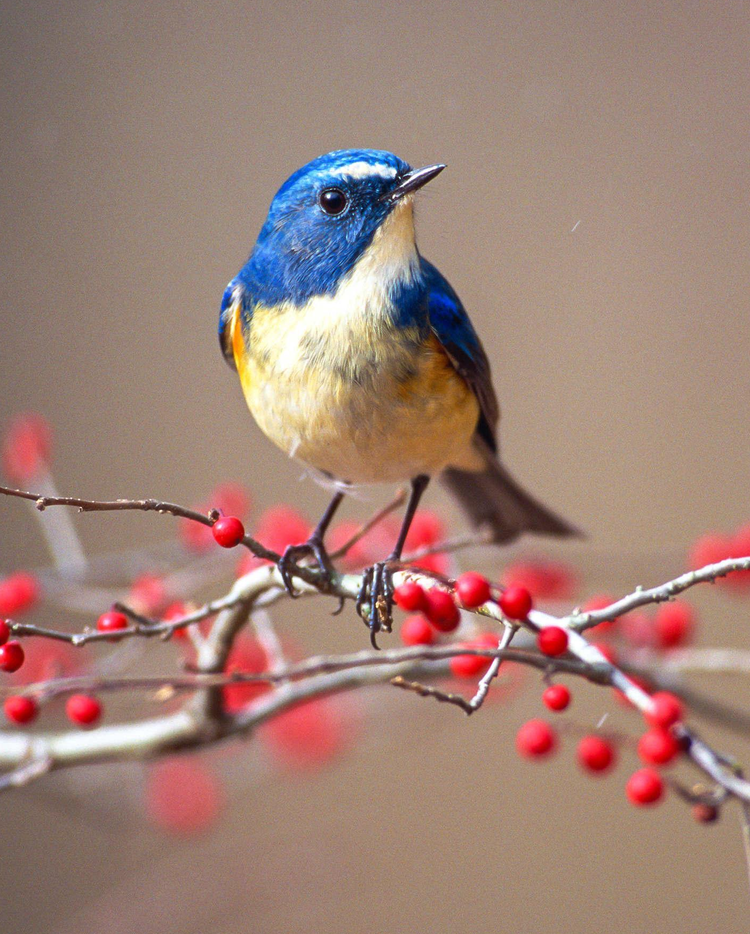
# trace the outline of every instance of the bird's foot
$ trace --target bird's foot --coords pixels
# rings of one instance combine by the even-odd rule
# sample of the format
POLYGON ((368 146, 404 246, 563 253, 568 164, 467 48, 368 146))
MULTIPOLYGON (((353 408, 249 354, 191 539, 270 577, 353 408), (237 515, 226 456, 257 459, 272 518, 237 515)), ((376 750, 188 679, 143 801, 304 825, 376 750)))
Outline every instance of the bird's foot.
POLYGON ((370 631, 370 638, 373 648, 378 649, 377 640, 377 635, 380 631, 391 632, 392 625, 393 593, 392 570, 394 558, 383 562, 379 562, 368 568, 363 572, 362 583, 357 597, 356 608, 359 615, 368 626, 370 631))
POLYGON ((294 590, 292 579, 294 566, 302 559, 309 557, 315 558, 321 578, 321 582, 326 586, 330 586, 334 568, 321 538, 312 536, 306 543, 288 546, 279 560, 277 566, 286 590, 290 597, 294 598, 299 595, 294 590))

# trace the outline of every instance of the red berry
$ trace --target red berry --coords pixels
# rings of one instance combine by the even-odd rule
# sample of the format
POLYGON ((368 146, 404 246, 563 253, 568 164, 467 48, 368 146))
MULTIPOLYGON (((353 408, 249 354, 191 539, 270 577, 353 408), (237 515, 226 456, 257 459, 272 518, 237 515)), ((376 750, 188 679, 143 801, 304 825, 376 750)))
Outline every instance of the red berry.
POLYGON ((460 612, 451 595, 445 591, 435 588, 425 592, 423 612, 431 624, 441 632, 450 632, 456 629, 460 622, 460 612))
POLYGON ((521 726, 516 736, 516 746, 518 751, 522 756, 530 758, 544 757, 550 754, 555 750, 557 743, 556 733, 546 721, 539 719, 532 719, 521 726))
POLYGON ((563 684, 554 684, 545 689, 542 696, 542 700, 546 707, 553 711, 561 711, 567 709, 571 700, 571 694, 569 689, 563 684))
POLYGON ((7 621, 0 619, 0 646, 6 643, 10 637, 11 632, 10 627, 7 621))
POLYGON ((92 725, 98 721, 102 712, 102 706, 98 700, 91 696, 83 694, 74 694, 69 697, 66 703, 66 714, 71 721, 79 725, 86 726, 92 725))
POLYGON ((532 608, 533 602, 529 592, 525 587, 513 585, 504 590, 500 597, 499 602, 500 607, 503 613, 508 619, 522 621, 526 619, 532 608))
POLYGON ((658 772, 651 768, 646 767, 638 770, 631 775, 626 784, 626 793, 629 800, 636 806, 645 806, 657 803, 664 795, 664 784, 658 772))
POLYGON ((663 603, 657 610, 654 621, 657 640, 660 647, 664 649, 668 649, 686 645, 690 642, 695 628, 695 615, 691 606, 683 602, 663 603))
POLYGON ((597 735, 590 735, 582 738, 579 743, 577 751, 578 760, 582 768, 594 772, 603 772, 609 770, 615 762, 616 757, 614 748, 610 742, 597 735))
POLYGON ((98 618, 96 626, 97 630, 101 632, 113 632, 128 628, 129 622, 127 617, 121 612, 112 610, 104 613, 98 618))
MULTIPOLYGON (((449 667, 453 675, 458 678, 472 679, 485 673, 492 661, 489 657, 475 655, 460 655, 452 657, 449 661, 449 667)), ((498 636, 491 633, 485 633, 464 644, 466 648, 479 649, 497 649, 499 640, 498 636)))
POLYGON ((23 664, 25 658, 25 654, 23 649, 18 641, 9 641, 0 647, 0 670, 10 673, 17 671, 23 664))
POLYGON ((561 627, 552 625, 546 627, 539 631, 537 638, 538 649, 544 654, 550 656, 558 656, 563 654, 567 651, 568 645, 568 635, 565 629, 561 627))
POLYGON ((643 762, 649 765, 664 765, 673 760, 680 752, 679 744, 672 734, 666 730, 659 727, 654 727, 643 734, 640 738, 638 744, 638 753, 643 762))
POLYGON ((715 806, 705 803, 696 803, 692 809, 692 813, 695 820, 701 823, 711 823, 716 821, 719 816, 719 809, 715 806))
POLYGON ((416 612, 422 610, 425 605, 425 592, 421 585, 414 581, 406 581, 395 588, 394 593, 394 601, 400 608, 408 612, 416 612))
POLYGON ((11 722, 19 724, 24 724, 32 722, 36 717, 38 713, 38 705, 34 698, 24 695, 11 695, 6 700, 4 704, 4 712, 7 719, 11 722))
POLYGON ((462 604, 469 609, 475 608, 487 602, 490 598, 490 585, 486 578, 480 574, 475 572, 467 572, 459 576, 456 582, 456 592, 462 604))
POLYGON ((434 639, 434 631, 426 619, 418 614, 408 616, 401 625, 400 634, 401 640, 405 646, 425 645, 429 645, 433 643, 434 639))
POLYGON ((0 581, 0 616, 11 616, 18 615, 32 608, 39 598, 39 585, 37 580, 33 575, 26 572, 17 572, 0 581))
POLYGON ((50 426, 46 419, 36 413, 18 415, 10 424, 3 439, 2 458, 4 473, 15 483, 22 484, 37 478, 48 470, 51 458, 52 434, 50 426))
POLYGON ((666 692, 656 692, 652 697, 652 708, 645 716, 646 720, 653 726, 661 727, 667 729, 683 717, 683 712, 682 705, 677 697, 670 693, 666 692))
POLYGON ((237 517, 231 516, 223 516, 216 521, 212 527, 213 535, 215 540, 221 547, 228 548, 232 548, 239 544, 243 539, 245 535, 245 530, 243 524, 237 517))

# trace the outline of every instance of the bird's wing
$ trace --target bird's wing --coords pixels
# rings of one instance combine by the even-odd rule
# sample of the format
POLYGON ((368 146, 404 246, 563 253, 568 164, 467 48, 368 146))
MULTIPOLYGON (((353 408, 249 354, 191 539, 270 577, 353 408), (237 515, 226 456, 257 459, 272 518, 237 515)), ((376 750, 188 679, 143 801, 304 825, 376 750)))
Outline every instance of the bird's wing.
POLYGON ((480 408, 480 417, 477 432, 494 453, 497 449, 496 428, 499 417, 499 408, 491 380, 490 365, 482 345, 460 300, 448 282, 432 264, 422 258, 422 269, 428 291, 428 309, 431 328, 459 374, 463 377, 476 395, 480 408))
POLYGON ((222 297, 219 320, 218 335, 221 349, 227 363, 232 369, 236 370, 233 347, 234 331, 235 326, 239 324, 239 316, 243 308, 247 303, 247 296, 244 288, 237 280, 233 280, 226 288, 222 297))

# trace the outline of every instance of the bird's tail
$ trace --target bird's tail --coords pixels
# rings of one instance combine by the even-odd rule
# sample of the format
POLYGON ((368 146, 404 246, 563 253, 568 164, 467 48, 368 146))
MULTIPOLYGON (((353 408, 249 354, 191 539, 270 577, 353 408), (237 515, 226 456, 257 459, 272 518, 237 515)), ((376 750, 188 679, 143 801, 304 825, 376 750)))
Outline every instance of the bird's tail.
POLYGON ((481 472, 470 472, 451 467, 443 472, 441 479, 463 508, 474 526, 491 529, 494 541, 500 543, 508 542, 525 532, 563 537, 582 536, 581 531, 547 508, 525 491, 500 463, 494 453, 482 444, 482 454, 487 467, 481 472))

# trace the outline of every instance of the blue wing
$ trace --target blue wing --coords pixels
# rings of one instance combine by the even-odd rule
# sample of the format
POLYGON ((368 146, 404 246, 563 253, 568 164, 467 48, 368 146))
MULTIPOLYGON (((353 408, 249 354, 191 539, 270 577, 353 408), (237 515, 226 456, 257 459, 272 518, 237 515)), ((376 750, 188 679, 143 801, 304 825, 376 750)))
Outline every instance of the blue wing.
POLYGON ((234 328, 241 315, 246 326, 252 316, 253 302, 242 282, 237 276, 227 286, 223 294, 220 309, 218 332, 220 346, 226 361, 231 368, 236 370, 233 345, 234 328))
POLYGON ((475 394, 480 406, 480 419, 476 431, 493 452, 497 452, 496 428, 499 417, 499 408, 491 380, 490 365, 482 345, 460 300, 450 284, 432 264, 422 258, 421 262, 428 293, 428 309, 431 327, 459 374, 464 378, 475 394))

